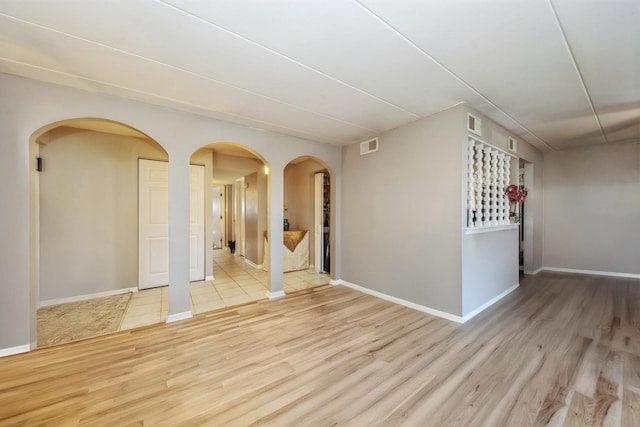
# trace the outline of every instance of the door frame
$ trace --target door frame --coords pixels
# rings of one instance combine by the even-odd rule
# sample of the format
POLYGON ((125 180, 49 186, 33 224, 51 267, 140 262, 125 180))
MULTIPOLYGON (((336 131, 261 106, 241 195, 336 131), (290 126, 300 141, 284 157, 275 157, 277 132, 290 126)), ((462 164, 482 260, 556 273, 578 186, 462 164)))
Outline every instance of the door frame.
POLYGON ((316 172, 314 175, 314 267, 316 271, 321 273, 325 271, 324 260, 324 215, 323 208, 324 186, 325 172, 316 172))

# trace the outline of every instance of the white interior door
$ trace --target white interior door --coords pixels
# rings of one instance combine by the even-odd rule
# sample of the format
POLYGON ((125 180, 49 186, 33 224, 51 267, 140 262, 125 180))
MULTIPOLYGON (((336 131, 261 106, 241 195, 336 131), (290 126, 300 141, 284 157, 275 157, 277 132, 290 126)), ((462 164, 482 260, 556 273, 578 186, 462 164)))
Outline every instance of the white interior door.
MULTIPOLYGON (((168 162, 139 159, 139 280, 138 285, 139 289, 144 289, 167 285, 168 281, 168 162)), ((190 281, 204 280, 205 276, 204 256, 205 252, 204 166, 190 165, 190 281)))
POLYGON ((314 177, 314 248, 315 258, 314 263, 315 270, 319 272, 324 272, 324 228, 323 203, 324 173, 316 173, 314 177))
POLYGON ((168 162, 139 159, 139 277, 138 285, 139 289, 145 289, 168 284, 168 162))
POLYGON ((204 198, 205 194, 204 185, 204 166, 196 165, 190 165, 190 281, 199 281, 205 279, 205 205, 204 198))

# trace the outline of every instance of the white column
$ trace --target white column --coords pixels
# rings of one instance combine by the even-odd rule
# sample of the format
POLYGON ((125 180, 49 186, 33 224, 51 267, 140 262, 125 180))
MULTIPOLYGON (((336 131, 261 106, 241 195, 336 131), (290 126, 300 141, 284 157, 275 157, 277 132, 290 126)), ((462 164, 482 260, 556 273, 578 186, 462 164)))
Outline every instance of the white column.
POLYGON ((490 202, 491 194, 490 189, 492 185, 491 178, 491 161, 490 163, 491 155, 491 148, 487 146, 484 146, 484 150, 483 164, 484 170, 483 174, 484 178, 484 183, 485 197, 483 198, 484 202, 484 217, 483 226, 486 227, 491 225, 490 210, 490 202))
POLYGON ((497 186, 496 188, 497 180, 497 150, 490 150, 490 175, 489 180, 490 196, 489 219, 491 226, 497 225, 497 205, 496 207, 497 199, 497 186))
POLYGON ((476 144, 475 157, 475 167, 476 179, 475 183, 476 187, 476 205, 477 209, 475 226, 482 227, 483 225, 482 219, 484 206, 483 190, 484 180, 482 162, 484 147, 482 144, 476 144))
POLYGON ((268 241, 270 253, 269 266, 269 298, 276 298, 284 295, 283 284, 283 240, 284 200, 283 196, 284 190, 284 184, 283 180, 284 166, 276 165, 270 165, 271 171, 269 175, 269 198, 268 202, 269 210, 268 241))
POLYGON ((471 228, 475 227, 473 219, 473 211, 477 209, 476 206, 475 181, 474 170, 475 160, 474 156, 475 148, 475 142, 473 139, 469 139, 467 165, 468 168, 467 173, 467 227, 471 228))
MULTIPOLYGON (((505 189, 509 185, 510 179, 510 170, 511 156, 505 156, 505 163, 504 170, 505 172, 504 177, 505 189)), ((509 213, 509 200, 506 196, 503 198, 503 202, 505 213, 505 222, 508 223, 510 222, 509 213)))
POLYGON ((169 164, 168 212, 169 260, 169 314, 167 322, 179 320, 191 317, 190 304, 190 289, 189 284, 190 274, 189 219, 190 201, 190 187, 189 158, 181 157, 171 154, 169 164))
POLYGON ((505 171, 504 167, 505 163, 505 153, 498 153, 498 165, 497 188, 497 213, 498 211, 497 220, 499 225, 502 225, 508 222, 508 214, 505 213, 504 206, 505 190, 504 179, 505 171), (505 221, 505 216, 507 216, 507 221, 505 221))

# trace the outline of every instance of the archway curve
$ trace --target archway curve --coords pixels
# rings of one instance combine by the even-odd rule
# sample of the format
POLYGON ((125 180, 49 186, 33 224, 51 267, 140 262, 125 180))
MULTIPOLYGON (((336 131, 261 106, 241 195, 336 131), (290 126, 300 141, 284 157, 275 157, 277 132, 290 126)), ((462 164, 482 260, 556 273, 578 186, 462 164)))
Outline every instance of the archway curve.
POLYGON ((136 138, 144 138, 154 142, 164 153, 168 158, 168 152, 158 141, 151 136, 135 127, 122 122, 106 118, 98 117, 76 117, 55 121, 40 127, 31 133, 30 142, 38 142, 44 136, 49 132, 60 127, 69 127, 91 131, 135 137, 136 138))
MULTIPOLYGON (((92 290, 69 297, 54 298, 43 296, 41 292, 41 261, 40 254, 42 250, 41 234, 42 230, 41 223, 42 219, 40 211, 41 186, 40 175, 36 169, 36 158, 55 145, 55 141, 51 139, 55 132, 56 138, 65 133, 71 134, 81 132, 93 132, 101 134, 107 134, 112 138, 124 137, 133 138, 156 153, 156 157, 168 159, 168 152, 160 143, 147 134, 130 125, 122 122, 100 117, 75 117, 55 121, 39 127, 29 135, 29 176, 30 198, 29 203, 30 221, 29 225, 30 243, 30 325, 31 349, 35 348, 37 344, 37 311, 43 299, 60 300, 72 300, 76 297, 84 297, 89 294, 101 294, 100 290, 92 290)), ((86 161, 86 169, 94 168, 94 163, 86 161)), ((130 262, 134 262, 137 276, 137 256, 130 262)), ((128 282, 122 286, 130 286, 138 281, 128 282)), ((44 168, 44 173, 49 172, 45 161, 44 168)), ((105 293, 121 293, 120 289, 114 292, 110 291, 105 293)), ((135 240, 137 245, 137 234, 135 240)))
POLYGON ((224 154, 245 157, 248 155, 261 161, 266 166, 271 167, 265 156, 249 146, 239 142, 222 140, 209 143, 202 146, 193 151, 192 155, 197 152, 204 149, 211 149, 212 151, 224 154))

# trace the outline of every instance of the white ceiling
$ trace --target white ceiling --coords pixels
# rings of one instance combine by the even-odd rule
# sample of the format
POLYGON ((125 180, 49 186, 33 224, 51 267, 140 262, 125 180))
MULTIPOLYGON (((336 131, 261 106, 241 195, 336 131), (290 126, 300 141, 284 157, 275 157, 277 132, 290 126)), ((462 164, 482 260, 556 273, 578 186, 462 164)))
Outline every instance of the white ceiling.
POLYGON ((0 72, 141 101, 331 144, 349 144, 430 115, 464 100, 515 134, 544 150, 626 141, 640 142, 640 0, 120 0, 1 0, 0 5, 0 72))

